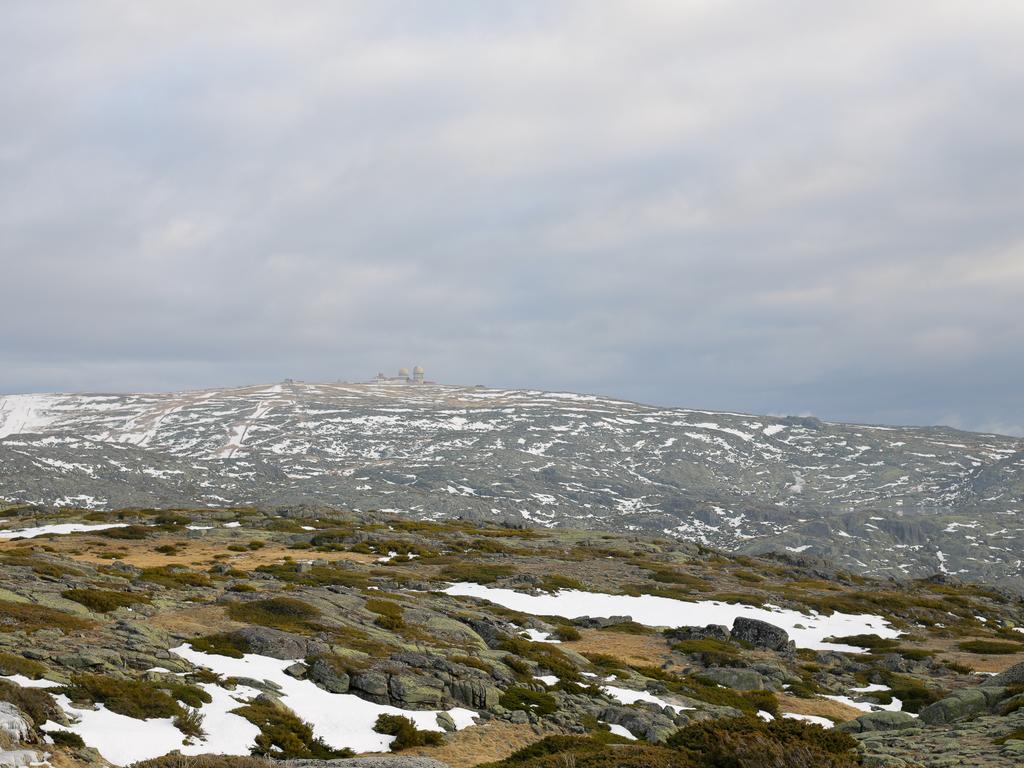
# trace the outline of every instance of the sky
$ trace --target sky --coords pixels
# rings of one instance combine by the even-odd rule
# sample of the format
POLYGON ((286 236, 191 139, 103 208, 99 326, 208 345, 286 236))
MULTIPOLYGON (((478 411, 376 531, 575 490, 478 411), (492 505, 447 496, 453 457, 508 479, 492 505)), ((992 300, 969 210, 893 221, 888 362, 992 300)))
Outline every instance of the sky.
POLYGON ((0 336, 0 392, 175 390, 282 380, 360 380, 420 363, 438 382, 596 392, 656 404, 879 423, 933 424, 1024 435, 1024 4, 1016 0, 865 2, 687 0, 264 2, 6 1, 0 15, 0 278, 6 329, 0 336))

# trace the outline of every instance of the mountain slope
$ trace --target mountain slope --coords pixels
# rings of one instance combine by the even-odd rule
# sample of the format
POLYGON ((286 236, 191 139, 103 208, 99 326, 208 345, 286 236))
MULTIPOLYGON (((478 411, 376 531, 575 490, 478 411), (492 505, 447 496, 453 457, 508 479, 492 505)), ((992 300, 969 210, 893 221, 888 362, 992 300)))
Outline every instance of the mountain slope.
POLYGON ((855 570, 920 575, 943 570, 999 580, 1017 579, 1022 551, 1016 519, 1024 503, 1024 441, 941 428, 899 428, 825 423, 813 418, 776 418, 650 406, 586 395, 429 385, 288 383, 172 394, 99 395, 28 395, 0 397, 0 496, 13 502, 96 507, 310 503, 401 511, 426 517, 500 517, 543 526, 580 526, 661 533, 724 548, 756 552, 777 549, 826 556, 855 570))

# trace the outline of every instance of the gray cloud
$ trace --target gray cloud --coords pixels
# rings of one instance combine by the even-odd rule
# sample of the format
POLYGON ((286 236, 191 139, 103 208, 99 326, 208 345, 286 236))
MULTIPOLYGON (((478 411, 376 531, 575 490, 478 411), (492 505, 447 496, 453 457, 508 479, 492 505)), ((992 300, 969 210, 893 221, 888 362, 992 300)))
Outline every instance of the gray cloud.
POLYGON ((696 2, 353 3, 92 3, 83 6, 9 2, 0 32, 0 239, 7 331, 0 342, 0 390, 183 388, 261 380, 358 378, 419 361, 443 381, 598 391, 652 402, 766 412, 814 412, 826 418, 929 423, 1021 432, 1024 280, 1024 65, 1019 55, 1024 9, 1015 2, 744 3, 696 2))

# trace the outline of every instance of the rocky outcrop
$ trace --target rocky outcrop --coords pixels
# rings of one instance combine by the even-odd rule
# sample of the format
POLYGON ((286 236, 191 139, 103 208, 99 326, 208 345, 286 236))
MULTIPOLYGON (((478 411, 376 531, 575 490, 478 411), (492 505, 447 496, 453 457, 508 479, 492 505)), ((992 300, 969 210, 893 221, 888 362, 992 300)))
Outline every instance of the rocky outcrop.
POLYGON ((786 630, 764 621, 743 617, 737 617, 734 621, 730 635, 731 639, 737 642, 745 643, 755 648, 776 651, 787 651, 793 647, 786 630))
POLYGON ((763 676, 758 672, 752 669, 742 668, 709 668, 702 672, 700 676, 708 678, 725 687, 743 691, 763 690, 767 687, 763 676))
POLYGON ((909 728, 920 727, 918 720, 908 713, 902 712, 883 711, 867 713, 847 722, 839 724, 836 729, 849 733, 860 733, 865 732, 898 730, 909 728))
POLYGON ((730 635, 729 628, 724 625, 710 624, 705 626, 682 626, 667 630, 665 634, 668 639, 676 641, 697 640, 710 639, 725 642, 730 641, 730 635))
POLYGON ((922 709, 919 716, 922 722, 929 724, 944 724, 977 717, 991 712, 996 705, 1005 698, 1007 693, 1005 688, 994 686, 987 686, 960 689, 949 696, 922 709))
POLYGON ((244 641, 248 645, 249 652, 282 660, 294 660, 303 659, 307 654, 307 640, 303 637, 279 630, 266 627, 252 626, 233 632, 234 636, 244 641))
POLYGON ((623 726, 634 735, 649 742, 654 743, 662 742, 674 733, 682 723, 677 724, 676 719, 686 720, 685 715, 678 718, 670 718, 658 709, 656 705, 648 706, 611 706, 604 709, 598 718, 604 722, 623 726))

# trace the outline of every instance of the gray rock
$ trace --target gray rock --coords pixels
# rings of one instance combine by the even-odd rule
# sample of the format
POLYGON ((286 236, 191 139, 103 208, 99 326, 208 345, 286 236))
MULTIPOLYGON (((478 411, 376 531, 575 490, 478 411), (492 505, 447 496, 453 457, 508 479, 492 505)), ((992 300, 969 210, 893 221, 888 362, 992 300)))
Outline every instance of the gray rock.
POLYGON ((421 707, 436 707, 442 699, 444 686, 442 682, 436 678, 418 675, 393 675, 388 682, 388 690, 392 702, 412 708, 421 707))
POLYGON ((451 697, 457 702, 474 709, 490 709, 497 705, 501 695, 500 689, 486 681, 481 679, 454 679, 450 684, 449 689, 451 697))
POLYGON ((347 673, 339 669, 323 658, 315 658, 307 671, 307 678, 326 690, 333 693, 347 693, 350 685, 350 678, 347 673))
POLYGON ((300 680, 306 679, 308 673, 309 667, 305 664, 301 662, 296 662, 283 670, 285 674, 300 680))
POLYGON ((303 637, 279 630, 270 628, 253 626, 238 630, 232 634, 247 643, 252 653, 282 660, 296 660, 303 659, 307 653, 307 641, 303 637))
POLYGON ((919 715, 922 722, 929 724, 944 724, 966 719, 970 719, 988 713, 1001 699, 1005 698, 1005 689, 1000 687, 977 687, 958 690, 949 696, 922 709, 919 715))
POLYGON ((653 704, 650 708, 642 706, 618 706, 608 706, 600 712, 599 719, 608 723, 622 725, 634 735, 651 743, 662 742, 675 732, 679 727, 674 719, 670 719, 653 704))
POLYGON ((350 677, 349 686, 350 690, 362 694, 366 698, 376 703, 385 704, 389 703, 389 685, 388 676, 382 672, 370 670, 359 673, 350 677))
POLYGON ((710 668, 701 673, 701 676, 706 677, 725 687, 743 691, 762 690, 766 688, 765 681, 762 675, 753 669, 739 668, 710 668))
POLYGON ((436 717, 437 724, 446 732, 453 732, 457 730, 457 725, 451 715, 446 712, 439 712, 436 717))
POLYGON ((702 627, 698 626, 682 626, 667 630, 665 634, 669 639, 678 641, 710 639, 725 642, 730 641, 730 635, 729 628, 724 625, 710 624, 702 627))
POLYGON ((756 648, 778 651, 785 651, 791 649, 791 643, 787 632, 783 629, 772 624, 760 620, 743 617, 737 617, 734 621, 730 636, 734 641, 746 643, 756 648))
POLYGON ((903 712, 882 711, 867 713, 858 717, 853 720, 839 724, 836 729, 849 733, 858 733, 878 731, 900 730, 901 729, 919 727, 918 721, 910 714, 903 712))
POLYGON ((982 687, 1003 686, 1003 687, 1019 683, 1024 683, 1024 661, 1010 667, 1002 672, 990 677, 981 684, 982 687))
POLYGON ((586 616, 575 619, 572 623, 576 626, 585 628, 600 629, 619 624, 627 623, 632 621, 632 616, 626 616, 592 617, 586 616))

